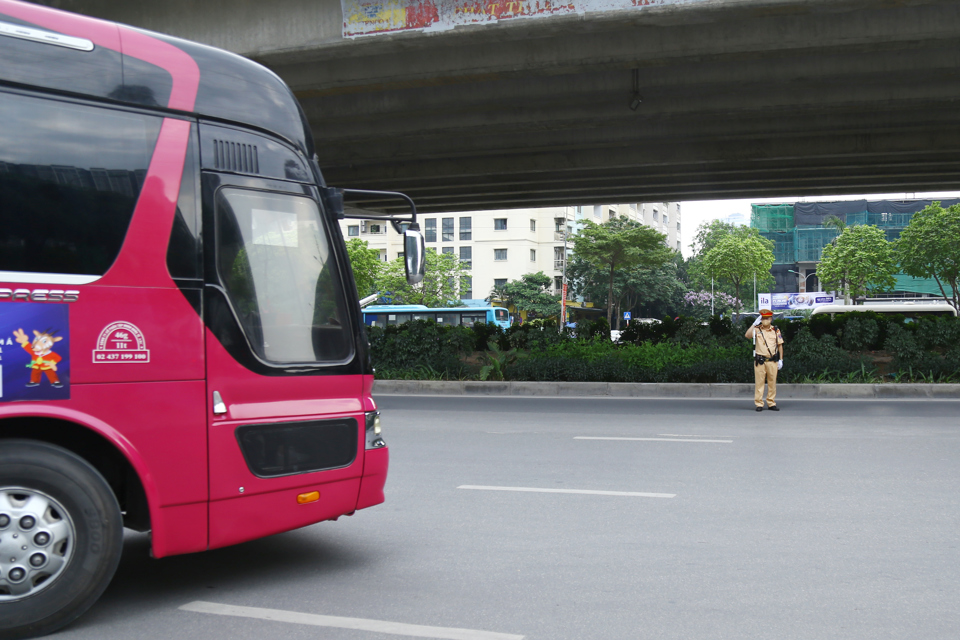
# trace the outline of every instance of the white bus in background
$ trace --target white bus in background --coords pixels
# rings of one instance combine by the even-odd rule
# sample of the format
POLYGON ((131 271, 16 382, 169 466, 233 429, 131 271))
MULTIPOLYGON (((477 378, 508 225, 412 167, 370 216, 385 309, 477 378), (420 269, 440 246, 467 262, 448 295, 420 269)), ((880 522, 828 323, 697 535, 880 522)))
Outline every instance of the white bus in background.
POLYGON ((957 310, 945 302, 935 303, 923 303, 905 302, 903 303, 873 303, 861 305, 824 305, 815 308, 811 315, 848 313, 853 312, 873 312, 884 315, 902 315, 907 317, 908 321, 914 321, 922 317, 935 316, 957 316, 957 310))

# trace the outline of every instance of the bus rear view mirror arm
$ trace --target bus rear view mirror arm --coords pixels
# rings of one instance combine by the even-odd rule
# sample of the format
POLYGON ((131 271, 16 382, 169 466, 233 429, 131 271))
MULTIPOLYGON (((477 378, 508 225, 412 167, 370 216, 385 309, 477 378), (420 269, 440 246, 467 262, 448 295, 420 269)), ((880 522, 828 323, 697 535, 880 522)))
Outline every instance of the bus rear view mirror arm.
POLYGON ((398 192, 324 188, 327 201, 338 219, 382 220, 391 224, 397 233, 404 235, 404 259, 406 280, 411 286, 420 283, 425 275, 425 241, 418 224, 415 202, 408 196, 398 192))

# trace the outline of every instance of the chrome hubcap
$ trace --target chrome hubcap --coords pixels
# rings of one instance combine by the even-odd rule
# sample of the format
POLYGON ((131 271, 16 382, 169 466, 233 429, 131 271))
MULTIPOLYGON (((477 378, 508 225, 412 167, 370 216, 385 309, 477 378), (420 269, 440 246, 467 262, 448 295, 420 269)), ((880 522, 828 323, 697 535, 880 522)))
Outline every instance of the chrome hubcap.
POLYGON ((76 533, 74 525, 67 511, 54 499, 39 491, 13 487, 0 487, 0 602, 14 601, 33 595, 54 583, 69 563, 76 543, 76 533))

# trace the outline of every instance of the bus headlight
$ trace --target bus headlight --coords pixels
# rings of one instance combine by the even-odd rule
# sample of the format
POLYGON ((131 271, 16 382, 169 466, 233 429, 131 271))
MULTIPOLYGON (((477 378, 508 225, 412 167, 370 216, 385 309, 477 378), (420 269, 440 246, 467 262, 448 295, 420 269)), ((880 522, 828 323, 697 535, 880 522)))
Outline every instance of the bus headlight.
POLYGON ((366 425, 365 429, 366 433, 366 449, 374 449, 387 446, 381 436, 380 411, 374 411, 365 413, 365 419, 366 425))

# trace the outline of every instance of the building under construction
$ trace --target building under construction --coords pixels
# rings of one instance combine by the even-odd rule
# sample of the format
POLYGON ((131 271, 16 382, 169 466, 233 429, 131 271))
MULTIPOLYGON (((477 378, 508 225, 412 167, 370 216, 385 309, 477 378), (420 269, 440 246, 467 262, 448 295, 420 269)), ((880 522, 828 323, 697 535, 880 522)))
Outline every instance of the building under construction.
MULTIPOLYGON (((752 204, 751 227, 758 229, 761 235, 774 243, 775 262, 771 272, 777 282, 774 292, 815 291, 821 289, 815 272, 824 248, 838 233, 836 228, 824 223, 834 216, 849 226, 861 224, 874 225, 884 230, 889 241, 896 240, 915 213, 922 210, 934 200, 881 200, 877 201, 857 200, 826 202, 801 202, 789 204, 752 204)), ((894 292, 882 295, 886 297, 921 297, 930 295, 941 296, 940 289, 932 279, 921 279, 899 274, 894 292)), ((946 207, 960 203, 960 199, 941 200, 941 206, 946 207)))

